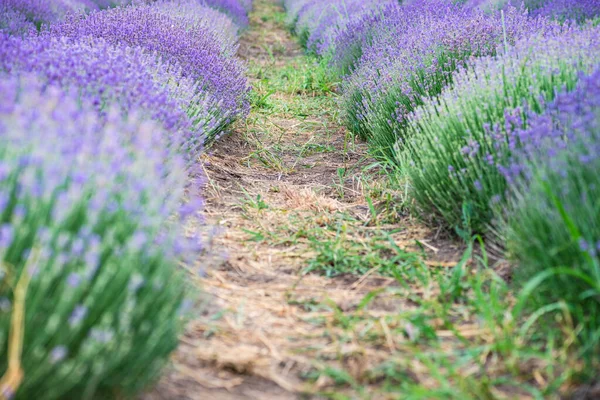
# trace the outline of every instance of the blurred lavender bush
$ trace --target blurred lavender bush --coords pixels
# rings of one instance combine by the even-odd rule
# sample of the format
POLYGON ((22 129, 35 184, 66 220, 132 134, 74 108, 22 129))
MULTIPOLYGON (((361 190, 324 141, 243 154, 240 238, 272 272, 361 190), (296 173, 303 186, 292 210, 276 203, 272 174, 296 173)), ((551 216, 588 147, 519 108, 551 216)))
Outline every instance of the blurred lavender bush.
POLYGON ((523 287, 533 279, 539 282, 531 293, 532 307, 563 301, 577 324, 583 324, 579 334, 585 353, 597 354, 598 345, 597 332, 600 327, 600 207, 598 200, 600 196, 600 134, 600 68, 596 67, 595 72, 582 78, 574 92, 562 92, 548 105, 542 115, 530 115, 528 127, 514 132, 522 146, 515 151, 505 174, 511 183, 508 206, 501 229, 511 255, 518 265, 514 273, 514 281, 523 287))
POLYGON ((202 177, 197 174, 198 156, 205 142, 213 139, 235 120, 248 112, 246 68, 236 59, 238 31, 246 24, 251 2, 182 0, 130 3, 118 0, 0 0, 0 261, 0 369, 18 374, 8 360, 18 358, 25 373, 23 381, 3 381, 2 396, 20 399, 120 398, 133 396, 153 382, 178 342, 185 291, 180 262, 191 263, 203 249, 198 235, 183 232, 191 226, 200 227, 202 177), (222 12, 243 15, 236 24, 222 12), (8 333, 22 327, 22 336, 8 333), (22 344, 11 338, 22 337, 22 344))
POLYGON ((21 17, 35 24, 39 28, 41 25, 54 23, 62 19, 69 13, 82 13, 98 9, 97 5, 92 0, 0 0, 0 10, 10 10, 21 15, 21 17))
POLYGON ((241 28, 247 28, 248 24, 248 14, 251 9, 251 0, 202 0, 206 5, 217 10, 222 12, 228 16, 241 28))
MULTIPOLYGON (((155 378, 176 345, 181 326, 179 310, 183 300, 183 283, 177 267, 178 260, 197 252, 197 242, 184 237, 181 224, 193 216, 181 204, 187 179, 183 159, 169 149, 162 126, 146 120, 133 107, 125 120, 119 111, 107 108, 105 118, 99 118, 94 107, 82 106, 78 91, 66 91, 30 75, 19 78, 0 78, 0 139, 2 150, 0 154, 0 347, 0 369, 7 369, 8 334, 14 315, 19 309, 15 295, 18 287, 25 288, 23 352, 20 358, 26 377, 16 392, 16 399, 103 398, 113 397, 117 392, 127 396, 145 387, 155 378)), ((16 388, 4 387, 0 391, 5 394, 16 388)))

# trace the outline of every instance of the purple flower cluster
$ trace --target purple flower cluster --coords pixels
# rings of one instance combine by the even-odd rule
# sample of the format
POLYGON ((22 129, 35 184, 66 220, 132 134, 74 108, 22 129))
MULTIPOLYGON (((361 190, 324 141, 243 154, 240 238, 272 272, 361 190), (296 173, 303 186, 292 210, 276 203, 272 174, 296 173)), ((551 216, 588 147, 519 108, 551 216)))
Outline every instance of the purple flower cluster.
POLYGON ((190 146, 194 143, 182 143, 182 141, 194 141, 190 122, 186 112, 187 104, 195 91, 193 83, 182 77, 178 78, 178 71, 158 63, 155 57, 144 53, 140 49, 112 46, 103 39, 85 38, 78 40, 52 37, 45 35, 20 39, 13 37, 0 41, 0 68, 12 74, 27 72, 34 72, 40 75, 46 82, 59 84, 65 87, 77 88, 81 95, 101 112, 109 105, 118 105, 124 115, 132 109, 143 110, 155 120, 162 122, 174 143, 190 146), (170 81, 178 82, 179 86, 169 85, 170 81))
POLYGON ((472 8, 478 8, 485 11, 490 11, 499 10, 507 7, 511 5, 518 6, 523 5, 529 12, 531 16, 544 16, 562 21, 567 20, 573 20, 581 22, 595 17, 600 16, 600 3, 596 0, 525 0, 521 1, 515 0, 469 0, 465 2, 465 7, 472 8))
MULTIPOLYGON (((184 214, 178 210, 187 180, 184 158, 169 143, 163 127, 147 120, 139 109, 131 107, 127 116, 109 105, 102 117, 91 104, 83 106, 79 89, 64 89, 33 74, 21 74, 21 77, 4 77, 0 82, 3 95, 0 101, 0 138, 6 151, 4 158, 13 152, 18 162, 12 164, 8 158, 1 165, 0 182, 9 185, 14 184, 8 177, 18 177, 19 192, 9 201, 33 206, 32 196, 42 201, 55 201, 50 223, 57 224, 67 218, 71 210, 85 197, 88 204, 85 220, 92 225, 101 221, 102 213, 107 211, 125 210, 129 216, 139 218, 138 228, 164 223, 174 214, 184 214), (120 198, 116 204, 111 197, 120 198)), ((83 245, 70 248, 76 253, 81 253, 83 245)))
POLYGON ((344 75, 350 73, 356 63, 362 55, 363 48, 367 47, 371 44, 379 26, 382 26, 382 21, 386 19, 388 14, 396 12, 398 7, 395 1, 385 1, 380 4, 379 8, 368 8, 357 14, 342 24, 338 24, 334 29, 329 45, 329 50, 321 49, 321 55, 329 51, 330 63, 335 70, 344 75))
POLYGON ((11 10, 12 12, 19 13, 23 17, 39 26, 45 24, 50 24, 59 21, 66 15, 70 13, 81 13, 97 9, 97 5, 92 0, 0 0, 0 10, 11 10))
POLYGON ((588 164, 600 162, 600 67, 588 76, 582 76, 576 90, 570 92, 566 91, 557 96, 553 101, 545 105, 545 110, 543 114, 529 113, 527 124, 518 124, 517 127, 527 125, 525 129, 514 129, 509 140, 515 143, 515 150, 510 164, 501 170, 509 181, 529 180, 540 173, 539 164, 544 164, 546 171, 561 176, 565 175, 570 168, 579 168, 578 164, 588 164))
MULTIPOLYGON (((0 245, 0 261, 11 269, 10 276, 29 276, 23 366, 28 373, 14 395, 17 399, 102 397, 109 392, 132 397, 155 378, 177 344, 184 290, 178 262, 193 262, 201 250, 202 175, 197 173, 201 147, 236 119, 248 113, 248 86, 243 65, 236 59, 238 27, 216 7, 247 15, 251 2, 178 0, 140 1, 128 6, 120 0, 0 0, 0 245), (195 225, 194 234, 187 232, 189 225, 195 225)), ((0 331, 9 332, 13 302, 12 284, 0 285, 0 331)), ((7 348, 7 335, 0 335, 0 347, 7 348)), ((7 365, 6 352, 0 355, 0 364, 7 365)), ((0 394, 11 388, 2 386, 0 394)))
POLYGON ((154 10, 176 19, 188 26, 190 30, 206 30, 210 31, 214 41, 221 46, 223 53, 233 56, 237 51, 237 45, 240 28, 232 19, 222 12, 214 8, 198 3, 198 0, 159 0, 152 4, 154 10))
POLYGON ((383 5, 392 3, 392 1, 368 0, 340 0, 325 2, 315 0, 307 2, 299 9, 295 27, 297 33, 306 35, 306 47, 323 56, 330 49, 332 42, 338 31, 343 29, 349 22, 358 19, 364 14, 383 5))
POLYGON ((600 16, 600 2, 596 0, 549 0, 544 2, 540 7, 532 10, 532 15, 537 15, 544 16, 560 20, 573 20, 581 22, 595 17, 600 16))
POLYGON ((546 103, 554 98, 556 92, 564 89, 571 90, 576 86, 580 71, 588 72, 600 62, 600 36, 598 27, 582 29, 576 26, 564 25, 550 25, 556 28, 521 40, 498 57, 485 57, 475 60, 468 68, 454 75, 452 86, 445 89, 440 96, 428 100, 410 116, 408 150, 404 154, 412 163, 408 171, 413 185, 413 195, 423 210, 439 215, 451 226, 456 226, 463 221, 465 204, 471 205, 470 218, 471 230, 486 233, 494 215, 494 203, 504 199, 509 186, 503 168, 515 169, 511 174, 519 174, 521 170, 509 162, 512 153, 518 150, 527 137, 518 129, 526 124, 529 112, 542 113, 546 103))
POLYGON ((206 5, 222 12, 231 18, 239 27, 244 28, 248 26, 248 14, 251 9, 251 0, 202 0, 206 5))
POLYGON ((20 36, 20 37, 29 35, 34 33, 36 29, 35 24, 27 19, 26 15, 4 4, 0 3, 0 34, 20 36))

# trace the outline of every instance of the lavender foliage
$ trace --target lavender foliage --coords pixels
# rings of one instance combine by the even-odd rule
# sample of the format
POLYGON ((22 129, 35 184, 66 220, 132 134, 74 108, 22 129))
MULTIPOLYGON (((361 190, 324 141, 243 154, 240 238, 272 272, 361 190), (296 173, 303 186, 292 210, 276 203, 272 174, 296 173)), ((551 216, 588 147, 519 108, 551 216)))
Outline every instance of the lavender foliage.
POLYGON ((198 0, 161 0, 153 3, 152 6, 154 10, 181 21, 191 30, 206 30, 210 32, 215 43, 220 45, 223 53, 233 57, 237 51, 238 36, 240 32, 240 27, 234 23, 232 19, 222 12, 198 2, 198 0))
POLYGON ((295 27, 297 33, 304 36, 305 43, 306 47, 320 55, 324 55, 330 48, 334 37, 337 30, 341 29, 351 20, 359 17, 370 10, 381 6, 381 2, 377 0, 337 0, 328 2, 314 1, 306 3, 299 11, 295 27))
MULTIPOLYGON (((95 397, 104 398, 117 391, 125 395, 134 394, 154 379, 177 344, 181 326, 177 312, 182 302, 183 286, 177 264, 180 259, 198 251, 198 241, 184 237, 182 225, 189 218, 181 210, 187 175, 182 158, 170 150, 162 127, 148 120, 133 107, 125 119, 118 110, 109 108, 101 119, 94 107, 82 103, 77 90, 67 91, 29 74, 0 79, 0 144, 0 255, 4 271, 1 278, 0 297, 15 304, 13 285, 28 280, 21 362, 27 375, 15 394, 16 399, 42 398, 47 399, 95 397)), ((0 312, 0 330, 5 333, 9 332, 13 307, 4 307, 0 312)), ((0 352, 0 365, 6 371, 7 351, 0 352)), ((6 350, 8 334, 0 336, 0 346, 6 350)))
POLYGON ((370 46, 373 42, 373 38, 377 33, 378 29, 384 28, 383 21, 388 18, 390 13, 394 13, 398 6, 396 1, 383 1, 376 7, 368 7, 362 10, 362 12, 351 16, 351 18, 336 27, 332 33, 328 49, 322 48, 321 53, 328 52, 330 57, 330 64, 334 69, 338 75, 348 75, 354 68, 356 63, 361 57, 363 53, 363 48, 370 46))
POLYGON ((600 2, 596 0, 550 0, 545 2, 539 8, 532 10, 532 14, 535 15, 545 16, 559 20, 573 20, 581 22, 595 17, 600 16, 600 2))

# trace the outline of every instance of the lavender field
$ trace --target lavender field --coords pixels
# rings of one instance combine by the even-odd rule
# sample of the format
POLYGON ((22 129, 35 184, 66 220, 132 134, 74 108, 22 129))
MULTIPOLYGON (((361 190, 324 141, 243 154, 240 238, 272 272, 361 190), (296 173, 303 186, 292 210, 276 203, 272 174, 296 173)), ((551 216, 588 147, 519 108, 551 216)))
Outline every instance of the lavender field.
POLYGON ((178 399, 600 399, 600 0, 0 0, 0 399, 178 399))

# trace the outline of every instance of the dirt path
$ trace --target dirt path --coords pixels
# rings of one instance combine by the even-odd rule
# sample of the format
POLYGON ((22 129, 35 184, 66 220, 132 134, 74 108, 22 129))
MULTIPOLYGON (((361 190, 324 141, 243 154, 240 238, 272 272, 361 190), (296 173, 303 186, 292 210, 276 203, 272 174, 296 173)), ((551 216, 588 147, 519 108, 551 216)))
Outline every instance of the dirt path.
POLYGON ((391 189, 367 156, 365 146, 352 141, 340 124, 332 88, 316 71, 283 24, 283 11, 275 0, 256 0, 250 29, 242 39, 240 54, 249 62, 249 73, 254 85, 253 110, 246 124, 218 142, 205 157, 208 180, 206 216, 209 223, 221 228, 213 240, 214 247, 226 257, 224 261, 215 261, 198 282, 203 292, 202 314, 192 322, 173 359, 173 366, 148 399, 278 399, 319 398, 332 391, 348 391, 365 398, 371 398, 355 385, 368 386, 380 383, 369 371, 384 362, 397 346, 383 317, 411 307, 410 301, 393 296, 378 296, 366 310, 364 300, 370 292, 397 285, 397 280, 380 274, 393 265, 408 265, 428 254, 436 265, 449 265, 459 251, 457 246, 439 239, 439 232, 431 232, 404 215, 403 193, 391 189), (344 322, 343 313, 362 312, 364 326, 344 322), (357 334, 368 328, 374 333, 368 340, 357 334))

